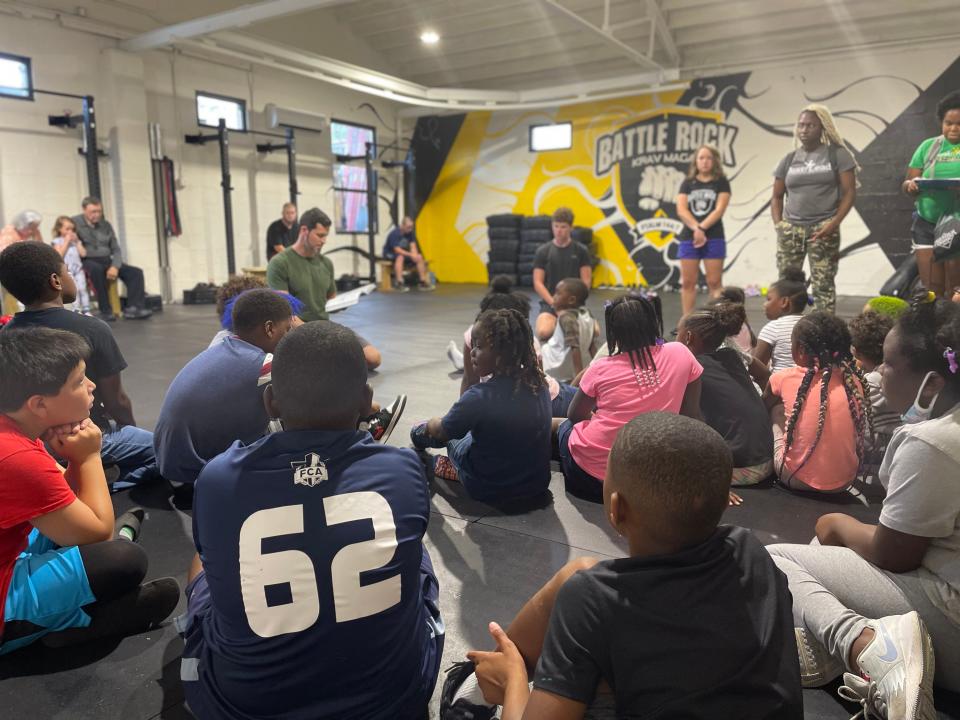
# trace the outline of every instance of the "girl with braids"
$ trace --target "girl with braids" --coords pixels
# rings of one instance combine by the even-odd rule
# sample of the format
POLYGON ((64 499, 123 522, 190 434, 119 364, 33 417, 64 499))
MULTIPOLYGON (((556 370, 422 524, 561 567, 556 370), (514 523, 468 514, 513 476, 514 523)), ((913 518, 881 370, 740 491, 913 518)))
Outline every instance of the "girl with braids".
POLYGON ((732 485, 737 486, 757 484, 773 473, 773 436, 767 411, 743 363, 739 349, 723 347, 724 341, 739 330, 746 322, 746 313, 743 305, 727 302, 714 304, 686 315, 679 323, 677 340, 688 347, 702 366, 700 410, 704 421, 722 435, 732 452, 734 465, 732 485))
POLYGON ((838 266, 840 242, 840 225, 853 206, 856 195, 858 165, 839 132, 828 107, 818 104, 810 104, 801 111, 795 130, 795 149, 784 157, 773 172, 775 178, 770 206, 777 237, 777 266, 781 273, 788 267, 801 267, 808 255, 817 310, 834 311, 836 297, 834 281, 838 266))
POLYGON ((770 321, 761 330, 752 355, 764 366, 769 364, 771 372, 777 372, 794 366, 792 347, 792 336, 793 330, 810 301, 807 291, 807 283, 803 272, 800 268, 792 267, 783 270, 780 279, 769 287, 764 305, 764 312, 770 321))
POLYGON ((444 417, 436 417, 411 429, 411 440, 418 449, 447 447, 447 456, 430 456, 428 468, 436 477, 462 483, 469 497, 498 505, 545 493, 550 480, 551 428, 551 405, 549 393, 533 345, 533 334, 526 316, 512 309, 483 311, 472 329, 471 360, 479 376, 490 376, 487 381, 477 383, 466 390, 444 417))
POLYGON ((792 350, 797 366, 773 374, 764 393, 764 400, 771 413, 773 424, 775 469, 781 483, 793 490, 837 492, 847 489, 856 477, 863 461, 865 443, 871 432, 872 412, 865 379, 852 357, 850 332, 843 321, 826 312, 816 312, 799 320, 794 328, 792 350))
POLYGON ((655 296, 627 295, 605 304, 606 337, 610 355, 594 360, 582 376, 577 392, 570 404, 567 421, 556 421, 559 451, 567 491, 581 499, 602 503, 602 483, 606 473, 607 458, 619 430, 628 422, 640 414, 653 411, 665 411, 700 418, 700 378, 702 368, 688 348, 680 342, 664 342, 660 298, 655 296))
POLYGON ((908 423, 894 431, 879 472, 879 481, 886 491, 878 524, 865 524, 843 513, 824 514, 815 525, 819 545, 774 545, 767 549, 788 579, 792 596, 802 680, 806 686, 825 685, 846 672, 841 694, 862 704, 867 715, 888 718, 936 718, 931 686, 960 693, 960 523, 960 308, 957 304, 939 301, 916 306, 900 318, 883 341, 882 388, 890 408, 902 414, 908 423))

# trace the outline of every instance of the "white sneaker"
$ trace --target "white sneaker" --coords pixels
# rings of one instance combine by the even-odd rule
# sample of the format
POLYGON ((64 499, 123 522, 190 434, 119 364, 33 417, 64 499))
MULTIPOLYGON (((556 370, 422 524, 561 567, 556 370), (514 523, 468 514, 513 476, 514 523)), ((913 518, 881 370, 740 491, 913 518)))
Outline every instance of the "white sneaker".
POLYGON ((932 689, 934 674, 934 657, 931 640, 918 614, 914 611, 903 615, 891 616, 868 622, 868 627, 875 631, 875 637, 860 654, 856 660, 866 680, 849 673, 844 673, 844 685, 838 691, 841 697, 861 704, 864 717, 874 716, 888 720, 936 720, 932 689))
POLYGON ((448 344, 447 349, 447 355, 457 371, 463 371, 464 365, 463 353, 459 349, 455 341, 451 340, 448 344))
POLYGON ((816 688, 827 684, 839 677, 845 671, 842 663, 828 653, 821 643, 811 636, 805 628, 795 628, 795 635, 800 667, 802 687, 807 688, 816 688))

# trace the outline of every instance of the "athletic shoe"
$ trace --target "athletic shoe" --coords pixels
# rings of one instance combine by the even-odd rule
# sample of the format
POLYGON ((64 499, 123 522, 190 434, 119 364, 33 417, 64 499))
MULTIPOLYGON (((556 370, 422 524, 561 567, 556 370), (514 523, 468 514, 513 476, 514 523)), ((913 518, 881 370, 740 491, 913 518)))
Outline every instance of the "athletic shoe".
POLYGON ((136 507, 129 510, 119 517, 115 522, 116 534, 118 538, 126 539, 132 542, 138 542, 141 531, 141 526, 145 516, 145 510, 141 507, 136 507))
POLYGON ((98 312, 96 315, 97 318, 106 322, 112 323, 117 321, 117 316, 111 312, 111 313, 98 312))
POLYGON ((864 678, 848 673, 844 673, 844 685, 837 690, 841 697, 861 704, 865 718, 872 715, 889 720, 936 720, 932 689, 934 673, 934 658, 931 640, 918 614, 914 611, 903 615, 890 616, 869 622, 868 626, 875 632, 874 638, 856 659, 864 678))
POLYGON ((437 288, 433 285, 428 283, 419 283, 417 287, 417 291, 429 292, 433 291, 437 288))
POLYGON ((124 311, 123 316, 126 319, 133 319, 137 320, 150 318, 154 312, 146 308, 130 307, 124 311))
POLYGON ((393 282, 393 291, 398 292, 405 293, 410 291, 410 288, 404 283, 399 283, 393 282))
POLYGON ((375 441, 385 444, 390 436, 403 412, 407 399, 407 395, 401 394, 387 407, 382 409, 373 415, 367 418, 361 423, 361 427, 366 423, 366 428, 371 434, 375 441))
POLYGON ((411 441, 414 447, 420 450, 425 450, 428 448, 442 448, 446 446, 446 442, 438 441, 427 434, 426 430, 427 422, 421 422, 413 426, 410 433, 411 441))
POLYGON ((821 643, 811 636, 805 628, 795 628, 795 635, 799 658, 802 687, 807 688, 820 687, 829 683, 839 677, 844 671, 844 665, 828 653, 821 643))
POLYGON ((433 461, 433 474, 435 478, 440 478, 449 481, 454 482, 458 481, 458 476, 457 469, 449 458, 444 455, 435 455, 433 461))
POLYGON ((446 672, 446 676, 441 693, 439 715, 440 720, 489 720, 495 716, 496 706, 491 706, 485 703, 477 685, 474 670, 475 666, 472 661, 455 662, 446 672))
POLYGON ((447 349, 447 356, 454 366, 455 370, 460 371, 464 371, 464 364, 463 353, 457 346, 455 341, 451 340, 448 344, 447 349))

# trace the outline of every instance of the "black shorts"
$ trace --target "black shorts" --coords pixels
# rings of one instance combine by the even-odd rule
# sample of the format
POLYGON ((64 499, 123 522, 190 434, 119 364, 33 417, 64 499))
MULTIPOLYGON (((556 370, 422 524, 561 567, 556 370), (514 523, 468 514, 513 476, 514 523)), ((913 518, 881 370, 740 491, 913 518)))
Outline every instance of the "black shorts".
POLYGON ((932 249, 934 245, 934 238, 935 224, 928 221, 914 213, 911 228, 913 242, 911 250, 919 248, 928 248, 932 249))

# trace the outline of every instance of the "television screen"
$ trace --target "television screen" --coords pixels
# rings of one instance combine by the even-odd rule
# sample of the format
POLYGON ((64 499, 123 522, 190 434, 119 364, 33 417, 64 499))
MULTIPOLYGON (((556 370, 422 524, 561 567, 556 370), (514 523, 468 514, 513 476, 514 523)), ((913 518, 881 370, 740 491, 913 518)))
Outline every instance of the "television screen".
POLYGON ((204 127, 218 127, 220 118, 225 119, 227 129, 234 131, 247 132, 246 115, 246 105, 244 100, 205 93, 197 91, 196 96, 197 124, 204 127))
POLYGON ((336 233, 367 233, 369 228, 369 217, 367 195, 365 191, 338 190, 334 189, 334 221, 336 233))
POLYGON ((367 187, 366 180, 366 170, 364 166, 356 165, 334 164, 332 168, 333 170, 333 187, 336 189, 355 190, 366 191, 367 187))
MULTIPOLYGON (((376 143, 376 133, 373 127, 365 126, 334 120, 330 124, 331 150, 334 155, 356 157, 365 157, 366 142, 376 143)), ((376 156, 376 149, 374 148, 374 156, 376 156)))
POLYGON ((33 100, 33 90, 31 74, 31 64, 29 58, 0 53, 0 96, 29 100, 33 100))
POLYGON ((569 149, 572 145, 572 123, 564 123, 545 125, 530 125, 529 150, 534 152, 569 149))

